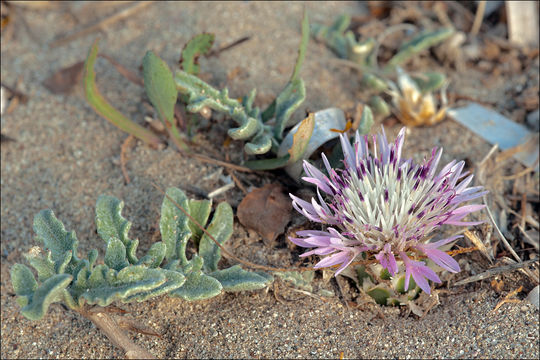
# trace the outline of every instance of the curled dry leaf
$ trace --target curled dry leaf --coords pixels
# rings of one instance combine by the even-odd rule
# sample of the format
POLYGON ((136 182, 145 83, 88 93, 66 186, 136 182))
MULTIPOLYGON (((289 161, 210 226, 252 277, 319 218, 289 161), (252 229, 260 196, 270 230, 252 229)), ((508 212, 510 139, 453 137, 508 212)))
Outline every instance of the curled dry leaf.
POLYGON ((290 221, 292 207, 290 199, 283 194, 282 187, 278 184, 268 184, 261 188, 257 188, 246 195, 238 207, 237 215, 241 224, 247 228, 255 230, 263 239, 267 245, 271 245, 279 234, 283 233, 286 225, 290 221))

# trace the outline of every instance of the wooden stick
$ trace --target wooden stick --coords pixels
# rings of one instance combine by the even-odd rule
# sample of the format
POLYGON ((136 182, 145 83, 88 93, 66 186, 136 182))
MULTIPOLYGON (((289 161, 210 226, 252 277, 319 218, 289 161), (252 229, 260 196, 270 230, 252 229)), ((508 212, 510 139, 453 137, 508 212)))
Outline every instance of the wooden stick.
POLYGON ((522 262, 521 262, 500 267, 488 270, 480 274, 472 276, 466 279, 457 282, 452 285, 454 286, 460 286, 472 282, 483 280, 496 275, 506 272, 512 271, 523 268, 531 264, 540 261, 537 259, 534 259, 522 262))

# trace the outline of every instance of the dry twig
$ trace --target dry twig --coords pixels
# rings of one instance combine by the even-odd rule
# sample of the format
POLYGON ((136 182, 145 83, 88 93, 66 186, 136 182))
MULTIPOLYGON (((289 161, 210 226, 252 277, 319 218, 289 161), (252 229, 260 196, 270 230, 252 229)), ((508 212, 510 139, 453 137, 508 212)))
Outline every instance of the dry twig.
POLYGON ((468 283, 474 282, 486 279, 499 274, 512 271, 523 268, 532 264, 539 261, 538 259, 533 259, 526 261, 512 264, 496 268, 490 269, 480 274, 475 275, 465 279, 457 282, 452 285, 455 286, 459 286, 464 285, 468 283))
POLYGON ((152 3, 154 1, 141 1, 110 16, 98 22, 83 29, 65 37, 54 41, 50 44, 50 48, 55 48, 66 44, 76 39, 84 36, 101 29, 112 24, 116 22, 124 19, 130 16, 136 12, 141 10, 152 3))

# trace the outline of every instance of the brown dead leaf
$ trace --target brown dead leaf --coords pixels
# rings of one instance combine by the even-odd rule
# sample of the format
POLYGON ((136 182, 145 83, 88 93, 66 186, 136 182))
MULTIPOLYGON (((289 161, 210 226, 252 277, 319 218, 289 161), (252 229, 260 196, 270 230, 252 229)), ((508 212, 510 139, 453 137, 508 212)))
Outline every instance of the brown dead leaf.
POLYGON ((72 65, 61 69, 45 80, 43 81, 43 85, 50 91, 55 94, 68 94, 81 79, 84 66, 84 61, 76 63, 72 65))
POLYGON ((292 207, 290 199, 283 194, 282 188, 279 184, 273 183, 256 189, 247 194, 238 207, 237 215, 241 224, 247 228, 255 230, 263 239, 267 245, 271 245, 279 234, 283 233, 286 225, 290 221, 292 207))

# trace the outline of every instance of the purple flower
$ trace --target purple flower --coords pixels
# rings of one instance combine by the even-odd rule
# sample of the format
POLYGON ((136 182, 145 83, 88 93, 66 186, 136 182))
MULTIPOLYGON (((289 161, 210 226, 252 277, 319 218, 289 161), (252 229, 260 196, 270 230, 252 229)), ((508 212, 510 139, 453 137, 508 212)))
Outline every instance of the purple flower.
POLYGON ((302 238, 289 238, 299 246, 313 249, 302 255, 327 255, 315 267, 325 267, 341 264, 336 275, 351 263, 361 252, 369 252, 393 277, 398 273, 397 256, 405 264, 406 288, 411 276, 420 287, 429 294, 430 288, 427 279, 440 283, 436 273, 423 263, 409 258, 426 257, 448 271, 457 272, 461 269, 456 261, 439 248, 459 237, 454 237, 427 244, 429 234, 444 224, 466 226, 482 223, 461 221, 470 213, 482 209, 485 205, 460 205, 465 202, 482 196, 487 193, 481 186, 468 187, 474 177, 463 171, 464 163, 453 160, 436 173, 442 150, 433 149, 430 157, 417 165, 410 159, 401 159, 405 131, 404 127, 393 143, 388 143, 383 127, 381 134, 373 135, 373 147, 370 153, 368 147, 368 137, 357 134, 352 146, 345 135, 340 136, 344 157, 345 169, 332 169, 324 153, 322 157, 326 170, 326 174, 304 160, 304 168, 307 176, 302 179, 317 186, 317 199, 312 198, 310 203, 290 194, 294 208, 312 221, 333 226, 324 231, 300 231, 296 233, 302 238))

